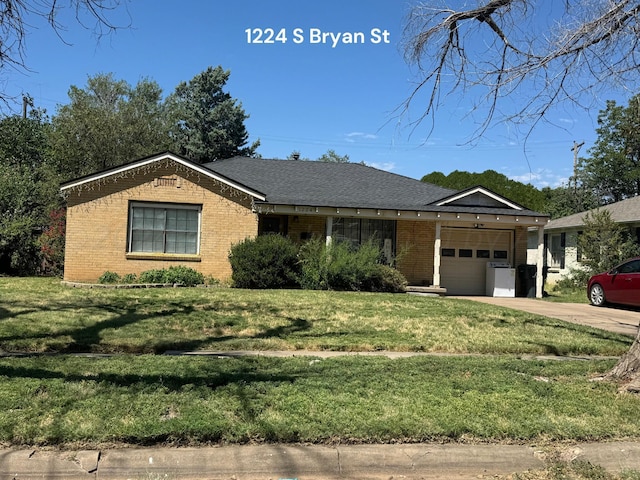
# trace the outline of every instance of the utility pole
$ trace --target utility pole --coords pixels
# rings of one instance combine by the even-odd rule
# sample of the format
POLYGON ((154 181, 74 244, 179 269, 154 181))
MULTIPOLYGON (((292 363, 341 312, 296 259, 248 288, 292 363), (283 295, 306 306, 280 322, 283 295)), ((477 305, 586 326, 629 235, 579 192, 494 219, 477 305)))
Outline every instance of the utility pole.
POLYGON ((573 146, 571 150, 573 151, 574 155, 573 167, 574 171, 573 177, 574 183, 574 193, 576 192, 577 188, 577 169, 578 157, 578 153, 580 149, 584 144, 585 143, 584 141, 578 144, 575 140, 573 146))
POLYGON ((29 106, 33 107, 33 99, 28 95, 23 95, 22 108, 22 118, 25 119, 27 118, 27 106, 29 106))

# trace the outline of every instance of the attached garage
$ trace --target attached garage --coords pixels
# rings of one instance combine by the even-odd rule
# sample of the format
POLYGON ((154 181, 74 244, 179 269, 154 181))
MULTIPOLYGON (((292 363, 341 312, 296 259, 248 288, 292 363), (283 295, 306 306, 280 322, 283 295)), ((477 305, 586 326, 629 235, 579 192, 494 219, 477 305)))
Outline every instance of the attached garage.
POLYGON ((485 295, 486 275, 487 262, 506 262, 513 265, 513 230, 454 228, 443 227, 441 234, 441 286, 447 289, 447 294, 458 295, 485 295))

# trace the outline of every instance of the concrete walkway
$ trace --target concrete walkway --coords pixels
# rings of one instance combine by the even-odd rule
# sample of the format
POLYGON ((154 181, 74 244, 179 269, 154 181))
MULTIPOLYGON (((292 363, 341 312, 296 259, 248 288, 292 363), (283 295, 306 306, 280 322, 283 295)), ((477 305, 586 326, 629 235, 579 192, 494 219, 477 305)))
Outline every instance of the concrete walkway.
POLYGON ((578 459, 600 465, 609 471, 640 470, 640 444, 629 442, 565 445, 559 449, 517 445, 402 444, 390 445, 354 445, 332 446, 276 445, 227 446, 202 448, 154 448, 110 449, 103 451, 72 451, 0 450, 0 479, 103 479, 107 480, 134 479, 198 479, 271 480, 286 479, 312 480, 353 479, 493 479, 515 473, 543 469, 548 455, 567 461, 578 459))
POLYGON ((587 304, 563 303, 552 302, 539 299, 517 297, 513 298, 489 297, 480 296, 476 297, 454 297, 457 298, 471 300, 528 312, 573 323, 590 326, 601 329, 630 336, 636 336, 640 322, 640 310, 627 309, 622 307, 597 307, 587 304))

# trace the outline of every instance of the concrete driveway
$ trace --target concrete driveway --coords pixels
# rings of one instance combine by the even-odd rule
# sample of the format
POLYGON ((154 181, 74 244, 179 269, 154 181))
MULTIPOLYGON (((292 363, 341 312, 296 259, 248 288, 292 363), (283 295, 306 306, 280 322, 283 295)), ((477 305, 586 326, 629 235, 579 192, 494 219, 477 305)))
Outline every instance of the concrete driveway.
POLYGON ((586 325, 605 330, 635 337, 640 323, 640 309, 635 309, 620 307, 597 307, 587 304, 559 303, 530 298, 510 298, 475 296, 466 296, 457 298, 476 301, 514 309, 558 319, 569 322, 586 325))

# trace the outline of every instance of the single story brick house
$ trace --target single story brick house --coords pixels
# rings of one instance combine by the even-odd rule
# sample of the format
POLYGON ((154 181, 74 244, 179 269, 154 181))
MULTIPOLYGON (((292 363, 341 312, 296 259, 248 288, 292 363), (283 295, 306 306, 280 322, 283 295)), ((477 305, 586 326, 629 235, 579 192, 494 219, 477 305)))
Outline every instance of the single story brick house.
MULTIPOLYGON (((548 268, 548 282, 553 283, 570 274, 574 270, 582 268, 582 262, 581 253, 578 247, 577 240, 584 227, 584 217, 595 210, 591 210, 548 221, 544 229, 544 263, 548 268)), ((640 195, 628 199, 602 206, 598 210, 606 210, 610 213, 612 221, 628 227, 640 245, 640 195)), ((531 232, 529 242, 529 262, 535 262, 537 258, 537 232, 531 232)))
POLYGON ((202 164, 197 164, 172 153, 162 153, 67 182, 60 187, 67 200, 67 223, 64 280, 80 282, 94 282, 107 270, 121 275, 180 264, 190 266, 205 275, 224 280, 232 276, 228 256, 232 244, 261 234, 280 233, 300 243, 316 235, 328 240, 347 240, 358 244, 372 237, 379 241, 386 255, 406 277, 410 285, 433 287, 451 294, 485 295, 486 262, 499 261, 516 265, 527 261, 527 230, 537 226, 541 262, 543 245, 542 234, 548 216, 527 209, 480 186, 458 192, 356 163, 329 163, 295 160, 271 160, 239 157, 202 164))

